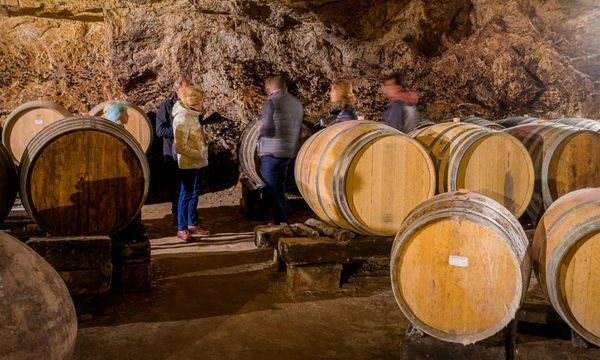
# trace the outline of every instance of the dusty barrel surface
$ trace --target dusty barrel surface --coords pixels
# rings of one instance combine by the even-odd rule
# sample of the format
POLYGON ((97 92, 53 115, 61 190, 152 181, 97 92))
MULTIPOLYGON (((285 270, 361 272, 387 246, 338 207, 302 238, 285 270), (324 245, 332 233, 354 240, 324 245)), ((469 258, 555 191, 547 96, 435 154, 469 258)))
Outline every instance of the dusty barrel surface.
POLYGON ((502 206, 493 200, 475 193, 455 193, 438 195, 420 205, 409 214, 396 236, 391 254, 390 272, 393 291, 397 302, 404 315, 418 328, 435 337, 446 341, 467 344, 484 339, 498 332, 513 319, 527 289, 531 266, 528 249, 528 239, 516 218, 502 206))
POLYGON ((497 120, 496 123, 506 128, 508 128, 524 124, 532 123, 536 123, 542 121, 539 119, 534 117, 524 116, 520 116, 518 117, 514 117, 497 120))
POLYGON ((425 149, 417 141, 386 125, 369 121, 346 121, 322 130, 308 139, 299 152, 295 166, 296 183, 300 192, 313 211, 324 221, 332 225, 364 234, 387 236, 395 234, 407 213, 420 203, 433 195, 435 190, 435 171, 433 163, 425 149))
POLYGON ((563 196, 550 206, 538 225, 534 236, 533 249, 534 268, 542 289, 556 310, 569 326, 587 340, 600 346, 600 261, 600 188, 578 190, 563 196))
POLYGON ((53 235, 110 235, 128 225, 139 213, 147 195, 149 184, 149 169, 146 157, 138 142, 125 129, 105 119, 94 117, 72 117, 56 123, 46 128, 33 139, 25 151, 20 173, 20 192, 23 205, 33 219, 44 229, 53 235))
POLYGON ((486 127, 495 130, 502 130, 506 128, 496 122, 495 122, 485 119, 477 117, 471 116, 469 117, 465 117, 461 118, 461 121, 467 123, 473 124, 486 127))
POLYGON ((592 131, 552 123, 551 122, 525 124, 511 128, 504 131, 520 140, 529 152, 533 161, 535 173, 535 190, 527 212, 531 219, 535 221, 539 219, 544 210, 550 206, 556 199, 574 190, 590 187, 600 187, 600 134, 592 131))
POLYGON ((576 127, 590 130, 600 132, 600 121, 596 120, 577 118, 564 118, 560 119, 549 120, 552 122, 566 125, 570 125, 576 127))
MULTIPOLYGON (((135 104, 125 102, 128 119, 124 126, 127 131, 132 134, 134 138, 138 141, 145 153, 148 152, 152 144, 154 131, 150 120, 144 111, 135 104)), ((94 116, 103 117, 105 107, 115 101, 108 101, 99 104, 90 110, 89 115, 94 116)))
POLYGON ((431 151, 437 166, 438 181, 438 192, 440 193, 465 189, 487 196, 497 201, 507 208, 518 217, 524 213, 530 201, 534 187, 534 175, 532 161, 527 150, 518 140, 506 134, 473 124, 459 123, 442 123, 416 131, 410 134, 422 144, 431 151))
POLYGON ((18 180, 16 168, 10 155, 4 146, 0 143, 0 223, 8 216, 14 203, 18 189, 18 180))
POLYGON ((49 101, 32 101, 19 106, 9 114, 3 124, 2 141, 11 156, 16 163, 20 162, 23 153, 28 144, 34 136, 46 127, 55 122, 70 116, 72 114, 62 106, 56 103, 49 101))
POLYGON ((70 358, 74 348, 77 332, 77 319, 74 306, 65 284, 57 272, 41 257, 28 247, 6 233, 0 232, 0 356, 4 359, 42 359, 61 360, 70 358))
MULTIPOLYGON (((240 167, 246 176, 256 184, 260 186, 265 186, 265 184, 261 177, 259 168, 260 166, 260 159, 257 154, 257 143, 259 139, 260 133, 261 120, 256 120, 247 125, 242 134, 239 146, 238 156, 240 167)), ((303 125, 300 132, 299 147, 312 135, 312 133, 307 127, 303 125)))

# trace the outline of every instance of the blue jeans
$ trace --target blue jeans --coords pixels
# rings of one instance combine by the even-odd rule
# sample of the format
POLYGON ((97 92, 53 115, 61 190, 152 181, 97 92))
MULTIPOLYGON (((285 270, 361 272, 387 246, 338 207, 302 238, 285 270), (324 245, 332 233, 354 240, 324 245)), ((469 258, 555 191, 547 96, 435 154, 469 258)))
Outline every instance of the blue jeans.
POLYGON ((292 159, 288 158, 278 158, 270 155, 261 156, 260 172, 263 179, 267 185, 271 193, 273 201, 273 215, 275 224, 279 224, 283 222, 289 223, 287 212, 286 186, 287 174, 288 169, 291 163, 292 159))
POLYGON ((179 169, 180 179, 180 192, 179 196, 177 218, 178 216, 178 230, 185 230, 189 226, 198 226, 198 220, 197 211, 199 192, 200 194, 200 171, 197 169, 179 169))

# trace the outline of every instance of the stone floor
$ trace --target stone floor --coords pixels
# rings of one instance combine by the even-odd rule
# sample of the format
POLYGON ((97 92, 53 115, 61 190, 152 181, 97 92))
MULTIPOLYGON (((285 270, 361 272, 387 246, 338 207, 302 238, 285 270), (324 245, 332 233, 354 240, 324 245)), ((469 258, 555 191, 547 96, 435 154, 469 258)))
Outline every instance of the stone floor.
MULTIPOLYGON (((398 359, 404 332, 408 324, 396 305, 386 277, 351 282, 337 293, 290 293, 284 285, 284 274, 273 268, 273 252, 269 249, 258 249, 254 246, 251 232, 256 223, 246 222, 238 210, 239 194, 235 188, 219 193, 202 196, 199 211, 205 225, 215 234, 190 244, 174 239, 175 228, 170 223, 168 204, 146 205, 143 210, 143 222, 147 227, 151 238, 154 276, 153 289, 150 293, 118 295, 108 298, 104 312, 81 322, 75 354, 76 359, 369 359, 398 359)), ((305 214, 296 213, 298 219, 305 214)))

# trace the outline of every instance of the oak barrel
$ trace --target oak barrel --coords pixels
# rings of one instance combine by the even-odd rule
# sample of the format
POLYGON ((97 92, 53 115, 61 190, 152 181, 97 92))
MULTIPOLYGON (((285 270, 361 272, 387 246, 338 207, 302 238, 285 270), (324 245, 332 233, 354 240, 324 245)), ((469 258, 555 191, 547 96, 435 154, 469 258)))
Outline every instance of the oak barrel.
POLYGON ((518 217, 525 212, 530 201, 534 187, 534 175, 532 161, 526 149, 518 140, 507 134, 476 125, 463 123, 442 123, 411 133, 413 137, 430 150, 436 162, 438 174, 438 192, 440 193, 465 189, 476 192, 496 200, 518 217))
POLYGON ((455 192, 438 195, 420 205, 409 214, 399 230, 392 247, 390 267, 392 289, 397 302, 404 315, 418 328, 430 335, 449 342, 468 344, 490 337, 506 326, 514 317, 527 289, 531 266, 527 236, 514 215, 494 200, 472 192, 455 192))
MULTIPOLYGON (((132 103, 124 102, 128 116, 128 119, 124 126, 127 131, 132 134, 135 139, 139 142, 144 152, 148 152, 152 144, 154 131, 150 120, 144 111, 136 105, 132 103)), ((103 117, 105 107, 115 101, 107 101, 97 105, 89 111, 89 115, 103 117)))
MULTIPOLYGON (((240 167, 248 179, 249 179, 259 186, 266 186, 260 175, 260 159, 257 154, 257 143, 259 139, 260 133, 261 120, 255 120, 247 125, 242 134, 238 151, 238 156, 240 167)), ((302 125, 300 136, 299 145, 300 146, 313 134, 307 126, 302 125)), ((290 180, 293 184, 293 175, 290 180)))
POLYGON ((32 249, 7 233, 0 231, 0 359, 13 360, 35 359, 54 360, 71 359, 77 337, 77 317, 74 304, 64 281, 54 268, 32 249))
POLYGON ((0 144, 0 224, 8 216, 14 203, 18 189, 18 181, 17 172, 13 160, 4 145, 0 144))
POLYGON ((520 140, 529 152, 533 161, 535 173, 535 190, 527 212, 532 221, 537 221, 545 209, 549 207, 556 199, 574 190, 590 187, 600 187, 600 133, 564 125, 543 122, 525 124, 510 128, 503 131, 520 140))
POLYGON ((300 150, 295 165, 295 175, 298 188, 305 200, 318 217, 329 224, 363 234, 390 236, 395 234, 406 214, 421 202, 431 197, 435 190, 435 168, 426 150, 416 141, 389 126, 377 122, 355 120, 336 124, 322 130, 307 140, 300 150))
POLYGON ((56 103, 49 101, 32 101, 21 105, 16 108, 8 115, 3 124, 2 137, 2 142, 6 147, 10 155, 16 163, 20 162, 23 153, 28 144, 34 136, 46 127, 59 120, 73 115, 62 106, 56 103))
POLYGON ((505 127, 495 122, 485 119, 473 116, 468 116, 470 117, 465 117, 461 118, 461 121, 467 123, 473 124, 486 127, 495 130, 501 130, 505 129, 505 127))
POLYGON ((26 148, 20 170, 20 191, 22 203, 29 214, 43 229, 52 234, 61 236, 80 235, 110 235, 128 225, 139 213, 147 195, 149 186, 149 169, 146 157, 138 142, 122 127, 100 117, 72 117, 52 124, 37 135, 26 148))
POLYGON ((518 117, 514 117, 497 120, 496 123, 506 128, 508 128, 524 124, 540 122, 541 120, 537 118, 528 116, 520 116, 518 117))
POLYGON ((591 130, 593 131, 600 132, 600 121, 596 120, 587 119, 579 118, 563 118, 559 119, 550 120, 551 122, 574 126, 575 127, 591 130))
POLYGON ((588 341, 600 346, 600 188, 574 191, 560 198, 549 207, 537 227, 533 243, 533 252, 534 268, 542 289, 560 316, 579 334, 588 341))

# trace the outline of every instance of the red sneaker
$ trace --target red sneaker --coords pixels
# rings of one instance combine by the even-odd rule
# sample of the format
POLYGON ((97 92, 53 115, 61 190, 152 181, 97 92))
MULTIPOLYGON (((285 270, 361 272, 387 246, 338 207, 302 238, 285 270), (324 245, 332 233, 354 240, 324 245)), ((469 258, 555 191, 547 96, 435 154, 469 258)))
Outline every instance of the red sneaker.
POLYGON ((188 231, 192 234, 201 237, 205 237, 210 236, 210 231, 207 230, 199 226, 188 226, 188 231))
POLYGON ((176 237, 185 241, 187 241, 191 239, 192 237, 189 231, 185 230, 180 230, 182 231, 177 231, 176 237))

